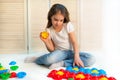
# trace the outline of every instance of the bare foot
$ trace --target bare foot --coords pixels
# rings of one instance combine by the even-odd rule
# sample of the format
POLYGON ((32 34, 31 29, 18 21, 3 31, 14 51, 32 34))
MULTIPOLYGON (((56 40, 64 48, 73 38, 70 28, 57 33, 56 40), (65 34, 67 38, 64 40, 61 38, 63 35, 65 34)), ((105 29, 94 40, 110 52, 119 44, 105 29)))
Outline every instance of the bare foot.
POLYGON ((38 58, 34 56, 32 57, 26 57, 24 61, 24 63, 32 63, 38 58))
POLYGON ((60 67, 64 67, 65 65, 64 66, 64 61, 59 61, 61 62, 54 63, 49 66, 49 69, 54 69, 60 67))

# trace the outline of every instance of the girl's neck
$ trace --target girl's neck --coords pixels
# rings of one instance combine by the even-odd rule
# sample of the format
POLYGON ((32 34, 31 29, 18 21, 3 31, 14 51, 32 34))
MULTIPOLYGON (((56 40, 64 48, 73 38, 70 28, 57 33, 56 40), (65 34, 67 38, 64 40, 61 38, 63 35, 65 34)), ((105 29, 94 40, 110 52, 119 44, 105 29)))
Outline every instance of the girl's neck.
POLYGON ((57 32, 60 32, 62 30, 63 26, 59 26, 59 27, 53 29, 57 32))

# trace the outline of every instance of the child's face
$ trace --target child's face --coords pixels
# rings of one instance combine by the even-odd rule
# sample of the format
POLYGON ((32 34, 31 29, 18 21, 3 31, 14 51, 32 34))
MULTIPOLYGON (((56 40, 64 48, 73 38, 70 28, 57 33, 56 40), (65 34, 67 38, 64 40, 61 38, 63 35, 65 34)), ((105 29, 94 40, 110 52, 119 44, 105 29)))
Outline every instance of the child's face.
POLYGON ((63 26, 64 18, 64 17, 60 12, 56 14, 51 17, 52 24, 54 28, 61 27, 63 26))

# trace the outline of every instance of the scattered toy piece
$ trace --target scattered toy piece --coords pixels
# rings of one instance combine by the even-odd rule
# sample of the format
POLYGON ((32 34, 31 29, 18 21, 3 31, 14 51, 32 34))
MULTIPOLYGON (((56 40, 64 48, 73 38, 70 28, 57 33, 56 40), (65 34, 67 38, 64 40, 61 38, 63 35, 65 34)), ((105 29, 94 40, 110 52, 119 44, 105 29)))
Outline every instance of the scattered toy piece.
POLYGON ((24 78, 26 76, 26 72, 18 72, 17 75, 18 78, 24 78))
POLYGON ((17 72, 13 72, 11 71, 15 71, 20 67, 18 66, 17 66, 15 61, 11 61, 9 64, 10 66, 10 70, 3 67, 1 63, 0 64, 0 80, 3 79, 1 80, 6 80, 10 78, 23 78, 27 75, 26 74, 25 72, 21 72, 15 73, 17 72))
POLYGON ((11 65, 16 65, 16 61, 12 61, 8 64, 11 65))
POLYGON ((3 79, 1 80, 6 80, 10 77, 10 73, 3 73, 5 74, 0 74, 0 77, 3 79))
POLYGON ((10 69, 14 71, 15 71, 20 67, 18 66, 11 66, 10 69))
POLYGON ((17 76, 16 72, 12 72, 10 76, 10 78, 14 78, 17 77, 17 76))

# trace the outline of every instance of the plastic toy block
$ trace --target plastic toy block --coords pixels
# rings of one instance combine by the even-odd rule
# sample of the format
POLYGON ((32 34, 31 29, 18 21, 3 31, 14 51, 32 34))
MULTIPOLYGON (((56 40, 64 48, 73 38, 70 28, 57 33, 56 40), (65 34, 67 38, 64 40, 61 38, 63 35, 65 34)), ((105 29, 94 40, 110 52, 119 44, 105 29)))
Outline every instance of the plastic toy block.
POLYGON ((59 71, 55 74, 61 75, 65 75, 64 74, 62 71, 59 71))
POLYGON ((20 67, 18 66, 12 66, 9 68, 13 71, 15 71, 20 67))
POLYGON ((71 70, 79 71, 80 70, 76 67, 71 70))
POLYGON ((113 77, 109 77, 108 80, 117 80, 113 77))
POLYGON ((24 78, 26 76, 26 72, 18 72, 17 75, 18 78, 24 78))
POLYGON ((68 80, 75 80, 72 78, 68 78, 68 80))
POLYGON ((63 80, 61 79, 70 80, 117 80, 113 77, 107 77, 106 71, 102 69, 98 70, 97 68, 87 69, 89 68, 76 67, 78 66, 73 67, 69 66, 70 67, 66 67, 66 70, 60 69, 62 70, 52 70, 48 75, 48 77, 50 77, 54 79, 55 80, 63 80))
POLYGON ((7 69, 3 69, 5 70, 0 70, 0 74, 8 73, 10 71, 7 69))
POLYGON ((16 61, 12 61, 8 64, 11 65, 16 65, 16 61))
POLYGON ((100 77, 99 80, 108 80, 108 78, 106 77, 100 77))
POLYGON ((5 68, 3 67, 1 67, 0 70, 5 70, 5 68))
POLYGON ((101 70, 97 70, 99 71, 99 75, 108 75, 105 73, 107 72, 102 69, 99 69, 101 70))
POLYGON ((0 62, 0 68, 4 67, 2 66, 0 62))
POLYGON ((16 72, 12 72, 10 76, 10 78, 14 78, 17 77, 17 76, 16 72))
POLYGON ((99 80, 99 77, 97 76, 91 76, 93 77, 89 80, 99 80))
POLYGON ((76 78, 85 79, 85 75, 83 74, 78 74, 74 77, 76 78))
POLYGON ((3 79, 1 80, 6 80, 10 77, 10 73, 3 73, 5 74, 0 74, 0 77, 3 79))
POLYGON ((16 72, 12 72, 12 71, 16 71, 19 68, 19 66, 16 66, 16 62, 15 61, 11 61, 9 64, 9 65, 12 65, 12 66, 10 66, 10 70, 3 67, 0 62, 0 80, 2 79, 2 80, 6 80, 10 78, 15 78, 15 77, 18 77, 18 78, 24 78, 26 76, 26 73, 25 72, 18 72, 17 74, 16 72), (15 65, 13 66, 13 65, 15 65))

